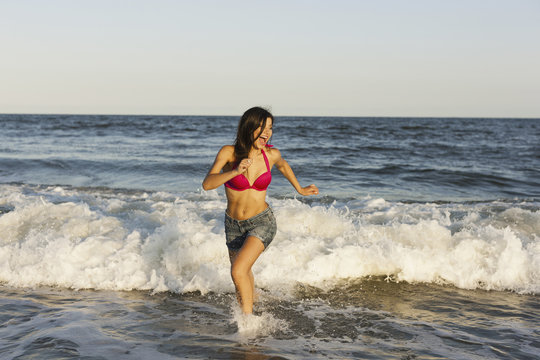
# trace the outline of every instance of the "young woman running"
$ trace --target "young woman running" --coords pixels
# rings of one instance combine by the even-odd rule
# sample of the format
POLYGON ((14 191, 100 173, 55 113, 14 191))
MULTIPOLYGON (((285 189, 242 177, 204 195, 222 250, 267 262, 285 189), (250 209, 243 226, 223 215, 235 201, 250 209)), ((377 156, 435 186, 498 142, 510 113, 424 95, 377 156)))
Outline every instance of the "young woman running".
POLYGON ((266 202, 266 191, 271 181, 271 170, 274 164, 277 168, 300 194, 305 196, 318 194, 318 188, 313 184, 305 187, 301 187, 289 164, 282 158, 279 150, 268 144, 272 131, 274 119, 270 112, 260 107, 255 107, 246 111, 240 120, 234 145, 225 145, 219 151, 211 168, 202 184, 204 190, 214 189, 224 184, 227 200, 227 207, 225 215, 225 231, 231 266, 231 274, 242 311, 246 314, 252 314, 254 295, 254 277, 251 269, 255 261, 271 242, 276 234, 276 222, 272 210, 266 202))

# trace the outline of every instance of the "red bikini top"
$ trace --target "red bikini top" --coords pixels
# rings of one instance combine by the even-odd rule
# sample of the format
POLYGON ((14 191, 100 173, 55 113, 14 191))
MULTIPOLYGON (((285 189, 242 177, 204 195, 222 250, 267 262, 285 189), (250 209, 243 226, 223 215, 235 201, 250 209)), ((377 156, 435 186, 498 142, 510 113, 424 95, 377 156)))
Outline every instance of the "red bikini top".
MULTIPOLYGON (((269 163, 265 152, 261 149, 262 154, 264 158, 267 169, 267 172, 262 174, 254 181, 253 185, 249 185, 249 180, 243 175, 245 174, 240 174, 225 183, 225 187, 237 191, 243 191, 247 189, 254 189, 258 191, 265 191, 268 187, 270 183, 272 178, 269 163)), ((237 167, 236 164, 233 169, 237 167)))

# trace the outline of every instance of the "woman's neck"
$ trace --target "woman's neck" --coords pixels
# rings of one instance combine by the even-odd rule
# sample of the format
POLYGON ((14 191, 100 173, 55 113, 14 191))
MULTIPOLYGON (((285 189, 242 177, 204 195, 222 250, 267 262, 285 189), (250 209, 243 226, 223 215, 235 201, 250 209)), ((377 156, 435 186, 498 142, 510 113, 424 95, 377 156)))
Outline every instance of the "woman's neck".
POLYGON ((249 151, 248 157, 251 158, 255 158, 253 157, 257 156, 261 154, 261 149, 253 148, 249 151))

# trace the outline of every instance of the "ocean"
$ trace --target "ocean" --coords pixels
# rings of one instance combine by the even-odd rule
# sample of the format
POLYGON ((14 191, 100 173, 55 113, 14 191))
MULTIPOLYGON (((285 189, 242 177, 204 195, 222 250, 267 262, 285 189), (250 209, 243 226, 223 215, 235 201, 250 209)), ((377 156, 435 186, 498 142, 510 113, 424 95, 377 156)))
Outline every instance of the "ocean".
POLYGON ((321 195, 301 198, 275 168, 267 199, 279 223, 277 236, 253 267, 259 297, 253 317, 242 317, 236 303, 225 242, 223 220, 226 200, 223 188, 203 192, 201 183, 221 146, 233 142, 239 116, 201 116, 15 115, 3 114, 0 123, 0 359, 540 359, 540 119, 276 117, 271 141, 287 160, 304 186, 315 183, 321 195))

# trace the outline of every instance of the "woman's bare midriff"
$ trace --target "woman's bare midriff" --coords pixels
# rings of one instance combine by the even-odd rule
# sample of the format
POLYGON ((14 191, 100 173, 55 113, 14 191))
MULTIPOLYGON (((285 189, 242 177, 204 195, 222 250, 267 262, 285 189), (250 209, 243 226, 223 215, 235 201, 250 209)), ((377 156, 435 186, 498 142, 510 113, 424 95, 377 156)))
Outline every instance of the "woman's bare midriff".
POLYGON ((248 219, 264 211, 268 206, 265 200, 266 196, 266 191, 258 191, 254 189, 249 189, 242 191, 237 191, 227 188, 226 189, 226 195, 228 200, 227 213, 231 217, 238 220, 243 220, 248 219))

